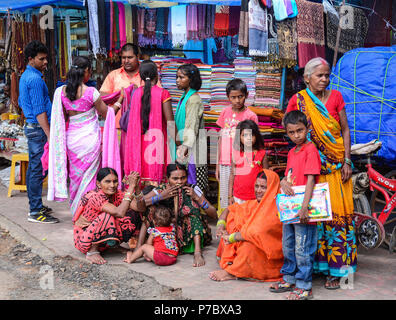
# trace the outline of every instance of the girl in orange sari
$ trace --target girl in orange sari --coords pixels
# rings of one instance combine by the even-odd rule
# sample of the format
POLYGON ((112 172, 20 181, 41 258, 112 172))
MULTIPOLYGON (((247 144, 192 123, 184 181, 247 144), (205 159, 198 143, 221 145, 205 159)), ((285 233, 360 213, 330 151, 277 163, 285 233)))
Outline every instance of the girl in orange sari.
POLYGON ((210 273, 209 276, 212 280, 219 281, 232 280, 238 278, 250 279, 258 281, 278 281, 281 277, 280 270, 283 264, 282 241, 282 225, 279 219, 275 199, 279 189, 280 180, 277 174, 270 170, 265 169, 258 174, 255 185, 256 200, 250 200, 240 205, 235 203, 224 210, 219 219, 218 223, 217 236, 221 236, 219 247, 216 254, 220 258, 219 262, 221 269, 210 273))

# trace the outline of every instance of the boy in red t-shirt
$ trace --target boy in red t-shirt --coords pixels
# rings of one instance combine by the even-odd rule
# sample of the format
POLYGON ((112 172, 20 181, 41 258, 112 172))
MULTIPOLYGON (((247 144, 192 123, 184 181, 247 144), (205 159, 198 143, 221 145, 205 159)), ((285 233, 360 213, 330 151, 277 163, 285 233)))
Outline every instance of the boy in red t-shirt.
POLYGON ((283 120, 283 124, 289 137, 296 146, 289 151, 288 156, 285 177, 281 182, 281 186, 284 193, 288 195, 295 195, 292 186, 305 185, 305 193, 301 209, 298 213, 300 219, 300 223, 283 225, 283 237, 282 242, 284 259, 284 263, 280 272, 283 274, 283 280, 269 287, 271 292, 281 292, 292 291, 287 299, 298 300, 305 300, 313 298, 312 291, 312 277, 314 257, 317 247, 317 228, 316 223, 308 223, 308 206, 311 199, 314 187, 320 174, 321 164, 319 153, 315 146, 312 142, 307 140, 308 124, 305 114, 297 110, 286 113, 283 120))

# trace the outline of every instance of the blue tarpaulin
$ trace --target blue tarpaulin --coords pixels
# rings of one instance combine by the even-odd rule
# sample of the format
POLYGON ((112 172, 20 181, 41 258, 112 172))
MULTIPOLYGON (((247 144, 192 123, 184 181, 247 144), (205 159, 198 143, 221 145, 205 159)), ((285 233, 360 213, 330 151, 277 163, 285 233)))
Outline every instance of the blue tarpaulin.
POLYGON ((0 0, 0 12, 7 12, 8 9, 13 10, 18 10, 23 12, 25 10, 36 7, 40 7, 45 5, 49 5, 56 4, 54 5, 64 6, 83 7, 83 0, 61 0, 63 1, 57 0, 16 0, 12 1, 8 0, 0 0))
POLYGON ((369 142, 374 139, 379 139, 382 143, 382 147, 377 156, 391 166, 396 168, 396 80, 396 46, 390 47, 358 48, 350 51, 342 56, 335 67, 330 77, 330 89, 334 89, 339 90, 342 94, 346 104, 346 111, 351 132, 351 143, 353 144, 369 142))

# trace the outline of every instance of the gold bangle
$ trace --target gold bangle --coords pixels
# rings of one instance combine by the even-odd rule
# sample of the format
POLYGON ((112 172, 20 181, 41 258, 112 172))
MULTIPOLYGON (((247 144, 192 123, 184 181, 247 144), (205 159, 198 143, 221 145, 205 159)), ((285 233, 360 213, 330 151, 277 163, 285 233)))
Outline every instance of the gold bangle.
POLYGON ((127 201, 131 202, 132 200, 132 199, 124 196, 123 201, 127 201))

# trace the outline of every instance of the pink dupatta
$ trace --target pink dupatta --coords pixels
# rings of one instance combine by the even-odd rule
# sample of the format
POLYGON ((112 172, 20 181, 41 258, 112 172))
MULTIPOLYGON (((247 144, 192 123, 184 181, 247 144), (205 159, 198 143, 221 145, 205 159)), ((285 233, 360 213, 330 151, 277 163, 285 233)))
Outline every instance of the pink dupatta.
POLYGON ((125 8, 123 3, 119 2, 117 2, 118 7, 119 11, 120 35, 120 47, 121 47, 126 44, 126 29, 125 12, 125 8))
MULTIPOLYGON (((120 152, 120 164, 121 170, 120 168, 121 175, 118 177, 123 177, 124 171, 125 154, 127 134, 122 129, 121 131, 121 139, 119 148, 120 152)), ((131 103, 131 95, 133 91, 133 85, 132 85, 125 89, 124 90, 124 97, 122 105, 120 112, 122 114, 127 111, 130 107, 131 103)), ((107 95, 105 95, 101 97, 103 101, 107 104, 111 105, 115 103, 119 97, 120 95, 120 91, 107 95)))
MULTIPOLYGON (((118 142, 118 137, 117 130, 115 124, 115 113, 113 108, 109 106, 107 114, 103 134, 102 157, 102 167, 109 167, 115 169, 117 173, 120 180, 122 179, 121 164, 120 154, 120 150, 118 142)), ((121 182, 118 187, 121 188, 121 182)))

